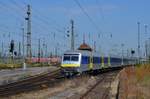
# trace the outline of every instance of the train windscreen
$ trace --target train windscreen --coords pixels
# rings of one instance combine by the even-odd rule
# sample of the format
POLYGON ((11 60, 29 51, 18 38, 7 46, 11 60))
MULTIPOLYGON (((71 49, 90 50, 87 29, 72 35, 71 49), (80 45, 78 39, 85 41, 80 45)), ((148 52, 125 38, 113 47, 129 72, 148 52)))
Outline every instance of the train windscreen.
POLYGON ((78 58, 80 57, 76 56, 71 56, 71 61, 78 61, 78 58))
POLYGON ((79 60, 79 56, 75 55, 64 55, 63 61, 78 61, 79 60))
POLYGON ((63 61, 70 61, 70 56, 64 56, 63 61))

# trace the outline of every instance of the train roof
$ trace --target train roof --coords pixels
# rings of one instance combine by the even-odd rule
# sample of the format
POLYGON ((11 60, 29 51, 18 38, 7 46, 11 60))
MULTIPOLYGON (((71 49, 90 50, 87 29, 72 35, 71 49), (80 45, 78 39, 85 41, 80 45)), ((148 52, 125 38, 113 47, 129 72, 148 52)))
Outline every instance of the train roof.
MULTIPOLYGON (((69 50, 64 53, 65 54, 80 54, 88 56, 92 54, 93 56, 97 57, 101 57, 101 56, 105 57, 109 57, 109 55, 105 55, 100 53, 101 52, 93 52, 85 50, 69 50)), ((111 55, 112 58, 122 58, 122 56, 111 55)), ((132 59, 130 56, 130 58, 125 56, 124 55, 124 59, 132 59)), ((133 59, 135 59, 134 57, 133 59)))
POLYGON ((79 53, 83 55, 87 55, 88 56, 92 54, 93 55, 99 57, 97 56, 101 56, 101 54, 97 52, 93 52, 85 50, 77 50, 71 51, 73 50, 69 50, 64 53, 65 54, 79 54, 79 53))
POLYGON ((72 51, 74 50, 69 50, 64 53, 65 54, 90 54, 92 52, 89 51, 77 50, 72 51))

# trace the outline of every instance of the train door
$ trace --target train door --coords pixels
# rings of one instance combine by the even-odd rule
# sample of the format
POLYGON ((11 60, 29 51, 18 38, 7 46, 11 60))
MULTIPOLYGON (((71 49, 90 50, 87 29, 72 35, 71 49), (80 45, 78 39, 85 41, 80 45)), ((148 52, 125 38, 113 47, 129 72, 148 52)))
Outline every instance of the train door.
POLYGON ((112 57, 108 56, 108 67, 112 66, 111 65, 111 58, 112 57))
POLYGON ((90 57, 88 58, 90 58, 89 61, 90 62, 89 65, 89 70, 92 70, 93 68, 93 55, 91 51, 90 57))
POLYGON ((101 59, 101 68, 104 68, 104 56, 102 54, 101 59))

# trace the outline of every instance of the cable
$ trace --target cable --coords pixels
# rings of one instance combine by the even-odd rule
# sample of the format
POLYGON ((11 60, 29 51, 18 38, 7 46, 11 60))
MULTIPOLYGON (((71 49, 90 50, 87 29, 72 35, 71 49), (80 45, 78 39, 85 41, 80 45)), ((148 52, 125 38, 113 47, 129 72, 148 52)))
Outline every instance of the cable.
MULTIPOLYGON (((48 21, 50 19, 48 17, 44 16, 40 17, 39 15, 43 15, 39 13, 41 12, 36 9, 32 8, 32 11, 35 12, 35 17, 42 22, 48 25, 45 26, 50 25, 48 21)), ((59 26, 56 22, 57 21, 53 21, 52 24, 54 25, 55 24, 57 26, 52 28, 55 28, 56 31, 64 33, 64 31, 57 28, 56 27, 58 27, 63 28, 59 26)), ((27 3, 22 1, 23 4, 28 5, 27 3)))
POLYGON ((98 5, 99 9, 99 13, 102 19, 103 21, 104 19, 103 10, 101 6, 99 6, 100 4, 99 0, 96 0, 96 2, 98 5))
MULTIPOLYGON (((46 30, 45 34, 48 30, 49 32, 49 27, 48 26, 50 25, 48 21, 48 17, 47 19, 40 16, 39 17, 39 12, 36 16, 36 13, 34 18, 32 19, 37 20, 39 20, 34 22, 38 23, 39 21, 43 23, 38 24, 34 25, 36 26, 36 29, 41 30, 42 30, 42 34, 44 29, 45 32, 46 30), (40 28, 37 28, 38 27, 40 28)), ((6 9, 10 9, 16 11, 18 13, 19 12, 20 14, 20 11, 16 8, 22 9, 20 10, 24 10, 21 12, 25 12, 23 7, 19 5, 16 1, 12 0, 14 1, 11 1, 11 4, 15 5, 15 8, 9 7, 8 8, 6 4, 4 4, 0 3, 1 4, 2 4, 2 7, 3 5, 6 9)), ((63 38, 64 36, 65 35, 61 36, 59 36, 61 35, 57 33, 62 33, 60 34, 65 33, 64 31, 57 28, 54 29, 58 32, 55 32, 57 36, 58 37, 59 37, 63 38)), ((21 14, 21 15, 23 18, 22 18, 18 16, 15 15, 18 15, 11 12, 12 14, 16 16, 18 20, 18 18, 25 20, 24 19, 24 15, 21 14)), ((18 33, 14 35, 19 36, 22 38, 22 33, 18 32, 9 32, 12 33, 18 33)), ((37 40, 37 38, 33 38, 32 36, 32 40, 37 40)), ((33 13, 38 11, 33 10, 33 13)), ((51 35, 49 33, 46 34, 51 35)), ((51 34, 51 31, 50 32, 51 34)))
POLYGON ((79 7, 81 10, 87 17, 92 24, 93 24, 94 28, 98 30, 99 32, 100 30, 98 26, 97 26, 93 20, 88 14, 85 10, 81 5, 78 0, 73 0, 79 7))
MULTIPOLYGON (((34 15, 34 19, 38 19, 35 21, 34 22, 38 23, 38 21, 40 21, 45 24, 42 24, 41 23, 39 24, 38 25, 36 24, 36 27, 38 26, 38 28, 35 29, 42 30, 42 33, 43 33, 43 30, 48 30, 49 32, 51 33, 51 31, 49 31, 49 28, 47 26, 50 24, 47 21, 43 20, 43 18, 41 18, 41 17, 37 16, 38 14, 37 15, 34 15), (37 20, 39 20, 37 21, 37 20), (46 25, 44 26, 44 25, 46 25), (43 27, 41 28, 41 27, 43 27), (43 28, 45 28, 43 29, 43 28), (46 27, 47 27, 47 28, 46 27)), ((19 8, 21 9, 24 10, 24 8, 18 4, 15 0, 10 1, 17 6, 19 8)), ((56 29, 58 32, 64 32, 58 29, 56 29)), ((49 35, 48 33, 47 35, 49 35)), ((35 12, 35 11, 33 13, 35 12)), ((25 11, 24 11, 25 12, 25 11)), ((45 32, 46 33, 46 32, 45 32)), ((60 35, 59 36, 60 36, 60 35)))
MULTIPOLYGON (((19 16, 16 16, 17 14, 15 14, 12 12, 12 9, 13 11, 16 11, 16 13, 21 13, 17 10, 12 7, 9 6, 9 7, 4 2, 0 1, 0 4, 3 8, 6 8, 4 10, 6 10, 7 9, 8 11, 11 10, 10 12, 12 15, 18 19, 22 20, 19 16), (13 9, 14 9, 14 10, 13 9)), ((22 17, 25 17, 21 14, 22 17)))
POLYGON ((21 6, 14 0, 8 0, 10 1, 19 8, 21 8, 24 12, 25 10, 25 8, 21 6))
MULTIPOLYGON (((38 14, 33 16, 36 16, 33 18, 35 18, 39 21, 40 21, 46 25, 42 27, 44 27, 44 28, 48 26, 50 24, 46 21, 48 20, 45 20, 37 15, 40 15, 38 14)), ((21 9, 25 12, 23 7, 18 4, 15 0, 9 0, 20 9, 21 9)), ((65 32, 57 28, 54 28, 59 32, 65 32)), ((47 29, 43 29, 45 30, 49 30, 49 26, 47 29)), ((27 3, 23 2, 23 3, 27 5, 27 3)), ((38 26, 42 24, 37 24, 39 25, 35 24, 38 26)), ((33 11, 36 12, 37 10, 34 11, 34 8, 33 11)), ((38 29, 39 29, 39 28, 38 27, 38 29)))

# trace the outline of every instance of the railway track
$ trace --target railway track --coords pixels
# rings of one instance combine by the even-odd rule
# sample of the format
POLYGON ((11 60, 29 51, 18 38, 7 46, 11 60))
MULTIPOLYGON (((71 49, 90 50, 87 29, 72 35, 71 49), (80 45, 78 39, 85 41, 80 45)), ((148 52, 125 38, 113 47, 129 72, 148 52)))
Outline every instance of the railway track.
MULTIPOLYGON (((55 84, 63 80, 64 76, 63 78, 60 74, 61 69, 59 69, 57 70, 52 72, 48 72, 38 75, 27 78, 23 80, 21 80, 17 82, 15 82, 8 84, 0 86, 0 97, 4 97, 13 95, 21 93, 26 92, 37 90, 43 89, 48 87, 52 87, 55 84)), ((116 71, 108 70, 110 71, 105 71, 100 74, 100 76, 98 73, 99 78, 96 84, 89 88, 90 89, 79 98, 82 99, 98 99, 93 97, 102 97, 102 99, 109 99, 108 96, 108 95, 110 88, 111 81, 113 80, 113 77, 115 77, 119 71, 120 70, 114 70, 116 71), (105 84, 107 83, 108 85, 105 84), (106 86, 108 87, 103 87, 106 86), (89 98, 90 97, 92 98, 89 98)), ((76 76, 79 77, 81 76, 76 76)))
POLYGON ((64 78, 60 76, 60 72, 61 70, 59 69, 57 70, 52 72, 48 72, 38 75, 27 78, 16 82, 10 83, 5 85, 1 85, 0 88, 0 97, 4 97, 20 93, 25 92, 36 90, 42 89, 53 85, 55 83, 61 79, 59 78, 64 78))
POLYGON ((106 73, 104 73, 100 75, 97 76, 99 76, 99 80, 95 83, 97 84, 95 84, 86 91, 80 98, 81 99, 110 99, 109 94, 111 83, 112 82, 114 78, 117 74, 119 71, 119 70, 115 71, 110 71, 106 73))

